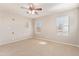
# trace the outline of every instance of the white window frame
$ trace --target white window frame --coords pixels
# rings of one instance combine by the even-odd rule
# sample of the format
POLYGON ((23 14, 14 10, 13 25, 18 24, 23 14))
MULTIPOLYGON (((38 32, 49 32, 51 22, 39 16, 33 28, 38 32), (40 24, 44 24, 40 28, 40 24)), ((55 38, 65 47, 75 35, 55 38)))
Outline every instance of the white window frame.
POLYGON ((69 22, 70 22, 69 16, 65 15, 66 16, 58 16, 56 19, 57 30, 57 34, 60 35, 68 35, 69 33, 69 24, 70 26, 69 22))

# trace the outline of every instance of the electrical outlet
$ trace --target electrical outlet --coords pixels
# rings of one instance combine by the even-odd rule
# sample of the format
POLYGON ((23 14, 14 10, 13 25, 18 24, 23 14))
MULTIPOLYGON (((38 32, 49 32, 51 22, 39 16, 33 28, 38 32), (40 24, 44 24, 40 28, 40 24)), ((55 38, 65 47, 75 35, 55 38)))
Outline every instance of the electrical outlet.
POLYGON ((12 38, 12 40, 15 40, 15 38, 12 38))
POLYGON ((15 21, 14 17, 12 20, 13 21, 15 21))

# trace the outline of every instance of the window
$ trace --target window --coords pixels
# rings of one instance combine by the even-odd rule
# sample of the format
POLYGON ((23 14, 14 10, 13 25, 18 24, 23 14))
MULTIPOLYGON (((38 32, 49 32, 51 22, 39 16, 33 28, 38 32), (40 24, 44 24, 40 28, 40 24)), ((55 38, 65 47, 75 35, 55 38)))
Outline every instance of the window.
POLYGON ((41 29, 43 25, 43 22, 42 21, 38 21, 36 22, 37 28, 37 32, 41 32, 41 29))
POLYGON ((68 36, 69 28, 69 16, 59 16, 61 17, 57 17, 57 33, 60 34, 67 34, 68 36))
POLYGON ((41 28, 43 24, 42 21, 37 21, 37 27, 41 28))

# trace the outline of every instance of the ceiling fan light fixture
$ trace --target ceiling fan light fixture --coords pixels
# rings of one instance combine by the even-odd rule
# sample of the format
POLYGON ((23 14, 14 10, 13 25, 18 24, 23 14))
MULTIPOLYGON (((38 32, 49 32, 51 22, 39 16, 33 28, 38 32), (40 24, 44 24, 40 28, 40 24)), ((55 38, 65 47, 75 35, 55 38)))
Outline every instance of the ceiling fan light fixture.
POLYGON ((27 7, 22 7, 22 9, 27 9, 27 14, 36 14, 37 15, 39 11, 42 11, 42 8, 38 7, 36 7, 36 5, 32 3, 30 3, 30 5, 29 3, 27 7))

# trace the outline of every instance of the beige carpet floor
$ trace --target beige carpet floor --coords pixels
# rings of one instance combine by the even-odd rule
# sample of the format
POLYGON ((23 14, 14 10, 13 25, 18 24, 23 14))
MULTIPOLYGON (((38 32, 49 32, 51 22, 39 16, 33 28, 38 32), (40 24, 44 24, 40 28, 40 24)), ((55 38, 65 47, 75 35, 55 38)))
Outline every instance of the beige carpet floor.
POLYGON ((27 39, 13 43, 8 44, 0 46, 0 55, 3 56, 79 56, 79 48, 77 47, 68 45, 56 43, 54 42, 45 41, 40 39, 27 39))

